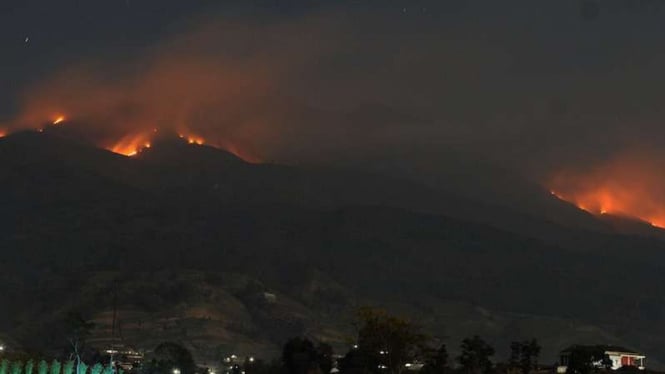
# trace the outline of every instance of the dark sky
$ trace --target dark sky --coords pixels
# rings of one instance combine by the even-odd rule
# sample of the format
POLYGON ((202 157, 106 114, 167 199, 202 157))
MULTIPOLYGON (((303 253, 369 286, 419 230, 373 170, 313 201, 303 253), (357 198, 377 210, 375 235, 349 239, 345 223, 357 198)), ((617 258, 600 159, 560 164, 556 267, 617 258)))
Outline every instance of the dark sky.
POLYGON ((103 145, 128 133, 151 126, 185 126, 215 143, 241 148, 261 159, 294 163, 323 162, 342 163, 441 162, 453 152, 505 166, 541 180, 562 169, 592 168, 627 154, 651 162, 660 162, 665 139, 662 108, 665 101, 665 5, 658 0, 548 1, 512 1, 412 0, 322 1, 46 0, 3 0, 0 4, 0 44, 2 48, 0 111, 9 128, 28 126, 55 111, 86 122, 86 126, 104 128, 103 145))

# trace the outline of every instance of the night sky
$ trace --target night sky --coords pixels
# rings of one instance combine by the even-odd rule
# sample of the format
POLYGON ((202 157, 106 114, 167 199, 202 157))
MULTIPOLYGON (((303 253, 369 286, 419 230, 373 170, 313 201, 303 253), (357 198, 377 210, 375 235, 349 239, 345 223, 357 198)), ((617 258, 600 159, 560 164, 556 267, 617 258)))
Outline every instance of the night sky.
MULTIPOLYGON (((665 8, 660 1, 459 1, 455 0, 287 1, 66 0, 5 0, 0 5, 0 43, 2 50, 0 109, 3 126, 11 130, 32 126, 57 112, 93 128, 91 140, 104 147, 130 133, 152 127, 185 127, 213 144, 235 147, 257 159, 290 163, 328 163, 389 170, 391 163, 436 165, 452 154, 493 163, 565 192, 606 184, 637 179, 644 194, 661 197, 665 179, 656 175, 665 163, 663 113, 665 98, 665 8)), ((653 204, 665 203, 654 196, 653 204)))

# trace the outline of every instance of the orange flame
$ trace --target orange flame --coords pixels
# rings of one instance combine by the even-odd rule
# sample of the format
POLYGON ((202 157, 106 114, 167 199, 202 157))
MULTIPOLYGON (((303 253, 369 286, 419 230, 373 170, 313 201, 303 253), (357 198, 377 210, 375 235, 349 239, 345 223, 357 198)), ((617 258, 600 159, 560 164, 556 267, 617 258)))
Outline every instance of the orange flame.
POLYGON ((198 135, 194 134, 187 130, 184 130, 179 133, 179 137, 183 139, 186 139, 189 144, 192 144, 201 145, 205 144, 205 139, 202 137, 198 135))
POLYGON ((129 135, 124 137, 107 149, 115 153, 121 154, 127 156, 133 156, 139 153, 143 149, 151 147, 151 133, 147 133, 143 132, 129 135))
POLYGON ((57 125, 65 121, 66 120, 65 116, 59 115, 54 119, 52 123, 53 125, 57 125))
POLYGON ((203 137, 193 133, 189 130, 185 128, 181 128, 179 131, 178 136, 182 139, 186 140, 190 144, 201 145, 206 144, 210 144, 211 146, 219 148, 231 153, 247 162, 254 163, 259 163, 262 161, 260 159, 248 153, 241 150, 234 144, 223 140, 218 143, 216 142, 209 142, 203 137))
POLYGON ((200 145, 204 144, 204 140, 201 138, 193 136, 189 136, 191 137, 188 137, 188 142, 191 144, 195 144, 200 145))
POLYGON ((563 172, 554 177, 550 184, 552 188, 551 193, 559 199, 572 203, 581 209, 596 215, 611 214, 632 217, 645 221, 656 227, 665 228, 665 197, 662 193, 662 189, 665 184, 665 177, 661 177, 659 171, 663 169, 651 159, 622 156, 588 172, 563 172))

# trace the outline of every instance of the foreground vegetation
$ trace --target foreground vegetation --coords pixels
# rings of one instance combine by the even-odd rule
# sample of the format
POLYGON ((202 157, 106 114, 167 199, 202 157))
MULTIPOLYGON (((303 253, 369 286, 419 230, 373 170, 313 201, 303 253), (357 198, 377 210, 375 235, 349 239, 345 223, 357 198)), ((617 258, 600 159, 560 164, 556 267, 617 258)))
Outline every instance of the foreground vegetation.
MULTIPOLYGON (((381 309, 363 308, 357 312, 357 333, 348 351, 337 356, 330 344, 305 337, 294 337, 284 344, 281 357, 270 362, 247 357, 244 361, 224 361, 223 372, 231 374, 307 374, 338 372, 343 373, 382 373, 399 374, 409 371, 417 371, 424 374, 522 374, 555 372, 556 368, 539 366, 541 347, 536 339, 511 342, 508 362, 494 363, 495 348, 476 335, 462 340, 458 356, 450 359, 447 346, 421 331, 420 327, 406 319, 391 315, 381 309)), ((68 320, 72 331, 68 340, 67 359, 62 362, 56 359, 50 361, 4 357, 0 362, 0 374, 123 374, 123 370, 111 364, 112 358, 103 356, 86 347, 86 337, 92 325, 77 315, 72 315, 68 320), (97 363, 89 366, 85 363, 86 359, 97 363)), ((150 354, 147 360, 131 368, 130 372, 138 374, 213 374, 213 370, 197 366, 191 353, 179 343, 166 342, 158 345, 150 354)), ((568 374, 587 374, 609 370, 611 365, 604 364, 598 367, 593 362, 607 362, 607 357, 595 357, 591 350, 579 350, 570 356, 568 374)), ((638 370, 630 367, 621 371, 638 370)))

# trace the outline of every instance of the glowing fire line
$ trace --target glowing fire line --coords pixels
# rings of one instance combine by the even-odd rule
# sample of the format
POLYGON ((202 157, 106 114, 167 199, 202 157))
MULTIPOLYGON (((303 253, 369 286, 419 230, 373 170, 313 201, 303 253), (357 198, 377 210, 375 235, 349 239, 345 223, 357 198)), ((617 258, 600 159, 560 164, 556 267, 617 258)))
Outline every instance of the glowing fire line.
POLYGON ((115 153, 130 157, 134 156, 143 150, 151 147, 151 140, 153 132, 145 132, 134 134, 129 135, 124 137, 114 144, 106 149, 115 153))
MULTIPOLYGON (((157 127, 144 131, 124 136, 115 142, 104 147, 108 150, 115 153, 130 157, 135 156, 144 150, 152 147, 152 139, 159 131, 157 127)), ((227 151, 248 162, 259 164, 260 160, 241 151, 235 146, 229 143, 223 142, 223 144, 213 146, 227 151)), ((207 143, 205 138, 192 132, 186 128, 181 128, 177 135, 184 141, 192 145, 203 145, 207 143)), ((64 124, 69 119, 64 115, 59 113, 50 117, 49 124, 53 126, 64 124)), ((4 137, 12 133, 8 130, 0 127, 0 138, 4 137)), ((45 127, 35 127, 35 131, 42 133, 45 131, 45 127)))
POLYGON ((55 125, 57 125, 64 122, 67 119, 63 116, 58 116, 53 120, 52 124, 55 125))
POLYGON ((665 218, 659 214, 637 214, 631 211, 629 203, 621 199, 619 194, 611 192, 606 189, 599 189, 588 192, 569 196, 553 190, 549 191, 553 196, 563 201, 570 203, 587 212, 594 215, 612 215, 630 217, 644 221, 655 227, 665 229, 665 218))

